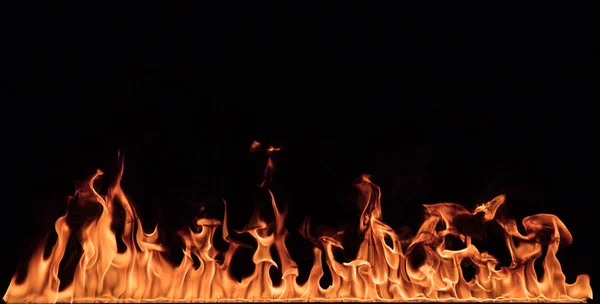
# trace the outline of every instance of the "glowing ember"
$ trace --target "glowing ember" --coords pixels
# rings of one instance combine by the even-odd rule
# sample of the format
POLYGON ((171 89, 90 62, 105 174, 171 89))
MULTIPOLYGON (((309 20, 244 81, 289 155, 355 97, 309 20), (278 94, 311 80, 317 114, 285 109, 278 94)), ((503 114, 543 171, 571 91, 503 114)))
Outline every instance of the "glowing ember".
MULTIPOLYGON (((379 189, 365 174, 355 185, 362 191, 360 227, 365 236, 355 260, 347 263, 338 262, 334 257, 334 250, 341 250, 340 233, 316 238, 304 233, 314 244, 314 262, 306 283, 296 283, 299 272, 285 245, 287 232, 284 227, 285 213, 278 211, 273 193, 269 191, 275 217, 273 223, 266 223, 256 214, 241 233, 248 233, 256 240, 257 246, 252 259, 256 270, 239 282, 228 269, 233 256, 240 245, 229 236, 226 211, 223 220, 201 218, 196 221, 197 229, 180 232, 185 242, 183 261, 178 265, 173 265, 161 255, 164 249, 157 241, 157 229, 151 234, 144 233, 139 219, 120 186, 123 170, 122 162, 121 169, 106 195, 100 195, 94 188, 94 183, 103 173, 99 171, 78 188, 72 202, 80 205, 101 204, 102 214, 75 231, 67 223, 67 214, 56 220, 55 227, 59 239, 45 259, 43 244, 35 253, 29 263, 29 270, 23 282, 17 283, 15 275, 3 299, 7 302, 53 302, 232 301, 527 301, 574 302, 593 298, 588 275, 579 275, 573 284, 567 284, 556 254, 560 243, 572 243, 572 236, 559 218, 549 214, 540 214, 523 218, 526 235, 519 233, 515 220, 505 220, 496 215, 497 208, 504 203, 504 196, 499 196, 470 212, 460 205, 445 203, 425 205, 427 217, 414 237, 405 246, 393 229, 383 223, 379 189), (497 221, 505 232, 505 241, 512 257, 511 267, 500 267, 498 260, 486 252, 480 252, 471 242, 471 237, 460 233, 454 222, 460 217, 477 215, 481 222, 497 221), (60 285, 58 271, 70 234, 77 234, 83 250, 72 283, 65 287, 60 285), (118 252, 116 234, 111 230, 112 216, 115 204, 121 204, 126 214, 122 240, 127 248, 122 252, 118 252), (551 236, 543 262, 543 276, 539 278, 534 269, 534 261, 541 256, 544 245, 540 241, 544 233, 551 236), (216 259, 218 253, 213 244, 213 237, 222 237, 229 245, 221 262, 216 259), (447 235, 458 237, 467 245, 463 250, 449 250, 445 240, 447 235), (476 275, 468 281, 464 277, 460 266, 464 259, 476 266, 476 275), (332 284, 325 289, 318 284, 325 271, 321 262, 323 255, 332 277, 332 284), (409 254, 417 248, 425 252, 425 258, 419 267, 409 263, 409 254), (270 267, 278 267, 282 274, 281 283, 275 286, 269 275, 270 267), (282 261, 277 266, 271 254, 273 247, 282 261), (214 235, 218 226, 223 227, 221 236, 214 235), (193 264, 195 259, 199 261, 199 266, 193 264)), ((269 157, 262 187, 268 185, 273 167, 271 153, 280 149, 269 146, 266 150, 269 157)), ((253 142, 251 152, 261 148, 259 142, 253 142)))

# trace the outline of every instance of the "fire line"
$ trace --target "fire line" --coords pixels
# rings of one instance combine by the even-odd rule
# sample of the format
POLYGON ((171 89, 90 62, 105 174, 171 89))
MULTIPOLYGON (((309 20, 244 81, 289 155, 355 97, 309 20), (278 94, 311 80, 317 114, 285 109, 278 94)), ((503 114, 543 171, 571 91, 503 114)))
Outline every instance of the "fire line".
MULTIPOLYGON (((269 192, 275 221, 266 222, 256 213, 242 232, 248 234, 258 243, 252 258, 255 268, 254 272, 240 281, 230 274, 229 267, 234 254, 241 245, 231 236, 227 226, 227 204, 223 219, 199 218, 196 222, 197 228, 179 232, 185 242, 184 257, 179 265, 174 265, 161 255, 166 250, 158 241, 158 227, 151 233, 145 233, 135 209, 121 187, 124 163, 122 157, 120 170, 106 194, 99 194, 93 184, 103 175, 100 170, 78 187, 70 203, 83 205, 100 204, 102 211, 98 217, 83 224, 80 229, 74 230, 67 223, 68 212, 54 223, 58 238, 49 255, 44 258, 44 244, 40 245, 30 260, 26 277, 21 283, 14 276, 3 298, 6 302, 311 302, 389 302, 583 302, 593 298, 589 275, 579 275, 574 283, 567 283, 556 254, 560 244, 570 244, 573 238, 563 222, 553 214, 539 214, 526 217, 521 221, 526 234, 519 232, 515 219, 504 219, 496 212, 506 199, 501 195, 470 211, 458 204, 444 203, 424 205, 426 217, 415 235, 410 240, 403 240, 382 220, 381 191, 365 174, 354 184, 361 191, 360 202, 362 209, 359 226, 364 238, 355 259, 349 262, 339 262, 334 257, 334 250, 343 250, 339 234, 314 236, 304 233, 313 243, 313 264, 306 282, 298 283, 299 268, 290 255, 285 243, 288 232, 284 226, 286 212, 278 210, 274 193, 267 187, 272 177, 273 162, 271 154, 280 148, 268 147, 265 151, 269 157, 261 185, 269 192), (482 222, 496 221, 505 231, 505 243, 513 260, 509 267, 501 266, 495 257, 473 246, 470 236, 462 234, 454 223, 456 218, 477 215, 482 222), (83 253, 76 267, 73 282, 63 287, 58 277, 59 266, 65 254, 67 241, 73 235, 78 237, 83 253), (125 209, 125 226, 121 237, 126 249, 123 253, 117 250, 117 237, 111 228, 115 206, 125 209), (425 260, 419 267, 408 263, 409 254, 418 247, 425 252, 425 260), (217 236, 229 244, 222 262, 216 259, 218 252, 212 243, 217 236), (464 260, 474 264, 477 272, 470 280, 465 279, 460 266, 464 260), (445 240, 447 234, 459 238, 466 245, 462 250, 451 250, 445 240), (280 285, 274 285, 269 273, 270 267, 278 267, 282 274, 280 285), (546 251, 543 261, 543 274, 539 278, 534 269, 534 261, 543 256, 544 246, 546 251), (325 266, 331 274, 331 285, 325 288, 319 285, 325 266), (545 233, 552 240, 544 245, 539 240, 545 233), (273 248, 281 261, 276 263, 271 254, 273 248), (222 235, 217 235, 217 227, 222 227, 222 235), (194 265, 194 258, 201 263, 194 265)), ((261 150, 260 143, 253 142, 251 151, 261 150)))

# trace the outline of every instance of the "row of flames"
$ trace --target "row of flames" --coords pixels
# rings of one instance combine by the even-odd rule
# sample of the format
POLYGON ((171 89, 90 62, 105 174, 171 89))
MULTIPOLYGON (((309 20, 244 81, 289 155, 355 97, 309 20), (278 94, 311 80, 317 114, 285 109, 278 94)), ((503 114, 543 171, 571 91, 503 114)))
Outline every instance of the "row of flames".
MULTIPOLYGON (((251 235, 258 242, 252 260, 255 265, 254 273, 239 281, 228 271, 233 255, 240 246, 228 233, 226 211, 222 221, 210 218, 197 219, 198 233, 191 229, 181 233, 185 242, 184 257, 179 265, 174 265, 163 256, 164 247, 157 242, 157 228, 150 234, 144 233, 139 217, 120 186, 123 170, 122 161, 120 171, 105 195, 99 195, 93 184, 102 174, 100 170, 76 190, 77 202, 96 202, 102 206, 102 214, 75 231, 67 223, 65 214, 56 221, 55 227, 58 238, 49 255, 45 256, 43 243, 31 258, 26 278, 19 284, 15 275, 3 299, 7 302, 50 302, 235 301, 540 301, 566 302, 581 301, 592 298, 589 275, 579 275, 573 284, 567 284, 556 255, 560 242, 571 244, 572 236, 559 218, 550 214, 539 214, 527 217, 522 220, 526 235, 519 233, 515 220, 501 220, 496 214, 497 208, 504 203, 504 196, 499 196, 470 212, 460 205, 449 203, 425 205, 427 217, 404 251, 397 233, 382 221, 379 189, 365 174, 356 184, 363 194, 360 228, 364 235, 356 259, 345 264, 334 259, 334 251, 342 248, 338 235, 309 237, 317 246, 313 249, 314 262, 307 281, 301 284, 296 281, 300 271, 286 248, 285 212, 278 211, 273 193, 269 190, 275 221, 267 223, 255 215, 243 232, 251 235), (479 214, 482 221, 497 221, 505 231, 505 241, 512 258, 510 267, 499 266, 498 260, 486 252, 480 252, 471 242, 471 237, 459 233, 454 224, 456 216, 479 214), (61 286, 58 276, 59 265, 64 256, 68 240, 73 233, 80 241, 83 252, 75 271, 74 280, 67 286, 61 286), (115 205, 120 203, 126 214, 122 240, 126 247, 124 252, 118 251, 116 236, 111 227, 115 205), (542 255, 543 246, 539 240, 542 230, 550 231, 553 239, 549 244, 543 262, 543 274, 541 278, 535 272, 534 261, 542 255), (407 256, 416 245, 424 249, 426 257, 421 266, 410 266, 407 256), (216 260, 218 252, 213 245, 214 237, 221 237, 229 244, 222 262, 216 260), (444 240, 446 235, 458 236, 467 245, 464 249, 450 250, 444 240), (466 280, 460 267, 462 260, 468 260, 477 268, 473 279, 466 280), (324 289, 319 282, 324 273, 322 261, 323 254, 331 276, 331 285, 324 289), (281 283, 276 285, 271 281, 269 269, 277 266, 282 274, 281 283), (276 264, 271 254, 273 247, 281 262, 276 264), (222 225, 222 235, 216 236, 216 229, 222 225), (442 222, 445 228, 440 232, 438 227, 442 222), (194 266, 194 256, 200 263, 194 266)), ((266 151, 269 156, 263 186, 268 183, 273 165, 271 155, 277 148, 269 147, 266 151)), ((259 149, 260 145, 255 141, 251 150, 259 149)))

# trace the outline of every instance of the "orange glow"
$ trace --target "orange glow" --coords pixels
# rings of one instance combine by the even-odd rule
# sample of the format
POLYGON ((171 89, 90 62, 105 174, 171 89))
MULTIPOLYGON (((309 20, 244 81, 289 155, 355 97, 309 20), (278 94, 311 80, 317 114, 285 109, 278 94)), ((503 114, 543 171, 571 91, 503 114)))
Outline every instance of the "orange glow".
MULTIPOLYGON (((539 214, 523 218, 525 236, 518 231, 516 221, 500 219, 495 212, 505 201, 505 196, 499 196, 471 211, 452 203, 425 204, 426 217, 415 236, 408 240, 402 239, 382 220, 381 189, 365 175, 355 184, 361 193, 359 203, 362 209, 359 226, 364 235, 356 259, 343 264, 334 258, 334 250, 342 249, 339 233, 313 237, 308 232, 308 221, 304 222, 303 235, 313 242, 314 263, 306 282, 298 283, 299 268, 289 254, 285 241, 288 233, 284 226, 286 213, 278 210, 273 193, 268 188, 275 217, 273 222, 267 223, 256 213, 242 232, 249 234, 258 242, 251 261, 256 265, 253 273, 239 281, 229 271, 230 262, 240 245, 230 237, 227 226, 227 207, 223 219, 198 218, 195 228, 180 232, 185 244, 184 257, 179 265, 173 265, 161 254, 166 250, 158 241, 158 228, 148 234, 144 232, 139 218, 120 185, 124 164, 107 193, 102 195, 95 190, 94 183, 103 173, 98 171, 77 189, 72 202, 79 204, 101 204, 102 213, 75 231, 67 224, 67 214, 56 220, 55 227, 58 238, 50 253, 44 258, 44 245, 39 246, 29 262, 29 270, 23 282, 17 283, 15 275, 3 299, 7 302, 79 302, 248 301, 461 301, 511 301, 582 302, 592 298, 589 275, 579 275, 574 283, 568 285, 556 256, 560 243, 571 244, 572 236, 559 218, 550 214, 539 214), (460 233, 455 224, 455 218, 479 214, 481 221, 497 221, 505 231, 505 242, 513 259, 509 267, 499 266, 496 258, 471 244, 471 237, 460 233), (59 265, 65 253, 67 241, 72 234, 78 235, 83 251, 71 283, 64 288, 58 278, 59 265), (127 249, 119 253, 115 233, 111 230, 112 214, 117 203, 125 210, 125 226, 121 238, 127 249), (213 244, 213 238, 223 238, 229 245, 221 262, 216 259, 218 253, 213 244), (467 282, 460 267, 462 261, 470 261, 476 268, 476 275, 467 282), (409 264, 409 256, 418 246, 426 256, 420 267, 409 264), (448 249, 445 239, 448 234, 464 241, 465 247, 459 250, 448 249), (543 262, 543 274, 539 278, 534 269, 534 261, 543 256, 543 247, 547 247, 543 262), (282 274, 281 283, 275 286, 268 271, 272 267, 278 267, 282 274), (324 267, 328 267, 332 280, 331 285, 323 287, 318 283, 324 274, 324 267), (543 233, 551 235, 551 240, 547 246, 538 241, 543 233), (271 254, 274 248, 281 262, 276 264, 271 254), (223 227, 221 236, 216 233, 218 226, 223 227), (194 259, 201 263, 195 267, 194 259)), ((269 146, 265 178, 261 186, 266 186, 272 174, 273 164, 271 153, 280 149, 269 146)), ((256 141, 251 148, 253 152, 261 145, 256 141)))

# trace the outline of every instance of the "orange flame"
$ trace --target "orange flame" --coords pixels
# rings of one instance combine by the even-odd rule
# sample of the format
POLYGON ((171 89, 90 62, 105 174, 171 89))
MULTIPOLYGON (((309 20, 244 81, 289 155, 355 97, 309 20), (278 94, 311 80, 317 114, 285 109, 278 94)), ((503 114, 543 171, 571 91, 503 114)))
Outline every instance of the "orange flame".
MULTIPOLYGON (((280 148, 272 147, 274 146, 269 146, 266 150, 266 151, 268 158, 263 175, 263 181, 258 185, 261 189, 262 188, 269 184, 272 180, 272 176, 274 168, 274 163, 272 157, 272 153, 281 150, 280 148)), ((260 149, 261 145, 259 142, 255 141, 251 144, 251 152, 254 152, 260 149)))
MULTIPOLYGON (((449 203, 424 205, 427 216, 417 233, 404 247, 400 238, 382 219, 380 188, 365 175, 355 184, 361 191, 360 204, 363 208, 359 226, 364 236, 356 258, 346 264, 334 259, 334 250, 343 249, 337 234, 313 237, 308 234, 308 220, 303 225, 303 235, 314 243, 314 262, 307 281, 301 284, 296 281, 300 271, 286 248, 285 240, 288 233, 284 226, 286 213, 278 210, 273 193, 269 190, 275 218, 271 224, 255 215, 243 231, 254 238, 258 244, 252 259, 255 266, 255 272, 239 281, 229 273, 229 264, 240 245, 230 238, 227 226, 227 209, 222 221, 210 218, 200 218, 196 222, 198 232, 191 229, 180 232, 185 242, 184 257, 179 265, 173 265, 163 257, 164 247, 158 243, 158 229, 149 234, 144 233, 138 216, 120 186, 123 170, 122 159, 120 171, 105 196, 98 194, 92 185, 103 174, 99 170, 78 188, 72 201, 83 206, 90 203, 101 204, 102 213, 75 232, 67 223, 68 213, 57 220, 54 227, 59 237, 49 255, 44 258, 44 245, 40 246, 29 262, 28 272, 23 282, 18 283, 15 274, 3 299, 7 302, 76 302, 117 301, 121 302, 160 301, 384 301, 538 301, 569 302, 593 299, 589 275, 579 275, 574 283, 568 285, 556 256, 560 242, 571 244, 572 237, 563 222, 554 215, 542 214, 526 217, 522 222, 527 235, 518 232, 515 220, 503 220, 495 214, 506 198, 499 196, 470 212, 460 205, 449 203), (498 260, 486 252, 480 252, 471 242, 471 237, 461 233, 455 224, 458 217, 480 214, 483 222, 497 221, 505 231, 505 241, 512 258, 510 267, 498 267, 498 260), (62 286, 58 276, 59 265, 65 253, 67 240, 75 233, 82 245, 83 253, 76 268, 73 281, 66 287, 62 286), (115 233, 110 229, 115 204, 120 204, 125 211, 125 226, 121 237, 126 250, 119 252, 115 233), (539 240, 548 231, 552 236, 543 262, 544 272, 540 279, 534 269, 534 261, 542 255, 543 246, 539 240), (221 236, 229 245, 221 263, 216 258, 218 253, 212 243, 218 226, 223 227, 221 236), (460 265, 466 259, 476 266, 476 274, 470 281, 464 278, 460 265), (456 236, 465 243, 465 249, 449 250, 445 240, 446 235, 456 236), (323 255, 332 277, 331 285, 323 289, 319 282, 325 271, 321 262, 323 255), (425 252, 425 259, 419 267, 409 263, 410 255, 418 248, 425 252), (275 285, 268 274, 270 267, 278 267, 282 272, 281 284, 275 285), (272 247, 282 261, 277 265, 271 254, 272 247), (199 266, 194 266, 194 257, 201 262, 199 266)), ((269 181, 273 165, 271 153, 278 148, 268 147, 267 152, 269 157, 262 187, 269 181)), ((257 150, 261 144, 254 142, 250 150, 257 150)))

